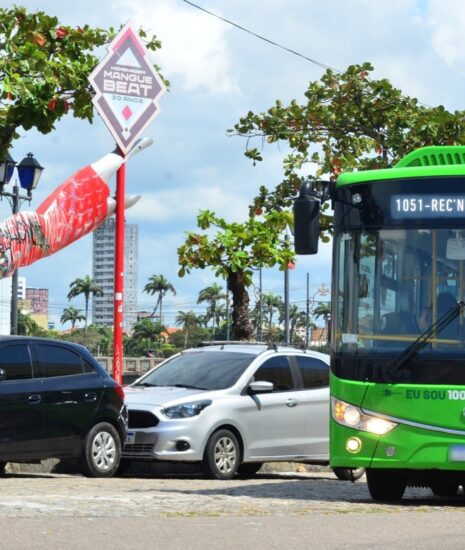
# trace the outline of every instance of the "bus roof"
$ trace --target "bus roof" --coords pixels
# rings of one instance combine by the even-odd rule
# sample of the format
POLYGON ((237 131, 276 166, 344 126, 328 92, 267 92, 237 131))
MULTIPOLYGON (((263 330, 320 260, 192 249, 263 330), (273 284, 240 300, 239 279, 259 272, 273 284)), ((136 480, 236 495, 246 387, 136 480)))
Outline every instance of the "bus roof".
POLYGON ((381 180, 444 176, 465 176, 465 146, 429 146, 412 151, 391 168, 353 172, 346 172, 339 175, 336 182, 336 187, 381 180))

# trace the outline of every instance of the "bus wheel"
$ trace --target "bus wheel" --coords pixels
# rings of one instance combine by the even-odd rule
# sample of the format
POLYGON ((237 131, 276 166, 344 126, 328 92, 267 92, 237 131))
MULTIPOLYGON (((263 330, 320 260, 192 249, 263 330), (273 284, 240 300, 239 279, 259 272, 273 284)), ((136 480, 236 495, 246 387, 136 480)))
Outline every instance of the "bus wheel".
POLYGON ((367 469, 366 472, 368 488, 371 496, 374 500, 385 501, 389 501, 400 500, 405 492, 407 481, 406 476, 404 473, 393 470, 373 469, 367 469))
POLYGON ((435 482, 430 485, 432 491, 435 496, 446 497, 452 497, 457 495, 459 487, 457 483, 442 481, 444 482, 438 481, 440 482, 435 482))

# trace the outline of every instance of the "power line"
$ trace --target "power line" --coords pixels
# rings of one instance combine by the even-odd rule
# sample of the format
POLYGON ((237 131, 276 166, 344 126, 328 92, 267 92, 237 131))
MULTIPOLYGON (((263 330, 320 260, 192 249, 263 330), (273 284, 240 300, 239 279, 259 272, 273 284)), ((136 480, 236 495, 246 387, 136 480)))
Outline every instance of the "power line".
POLYGON ((323 63, 318 61, 287 47, 280 44, 248 29, 232 21, 222 17, 192 2, 188 0, 181 0, 184 2, 202 11, 247 33, 257 38, 292 54, 302 58, 320 67, 325 69, 329 69, 335 72, 342 73, 341 71, 323 63))

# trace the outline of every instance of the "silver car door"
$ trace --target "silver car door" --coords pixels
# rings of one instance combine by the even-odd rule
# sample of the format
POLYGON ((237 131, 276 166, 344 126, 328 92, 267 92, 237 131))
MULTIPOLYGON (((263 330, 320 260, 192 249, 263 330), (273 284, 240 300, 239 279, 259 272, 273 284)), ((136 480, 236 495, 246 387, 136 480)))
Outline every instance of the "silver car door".
POLYGON ((245 394, 239 413, 243 432, 245 447, 244 452, 244 459, 253 459, 270 457, 275 458, 289 458, 301 456, 303 452, 305 413, 304 409, 301 405, 301 394, 296 387, 296 383, 287 355, 275 355, 264 362, 255 372, 253 376, 254 381, 268 381, 273 383, 275 389, 268 393, 245 394))
POLYGON ((296 355, 291 360, 295 361, 299 369, 302 380, 303 388, 300 393, 300 397, 302 408, 305 412, 304 431, 305 435, 304 450, 305 455, 314 459, 328 459, 329 455, 329 390, 328 386, 329 366, 323 361, 318 358, 307 355, 296 355))

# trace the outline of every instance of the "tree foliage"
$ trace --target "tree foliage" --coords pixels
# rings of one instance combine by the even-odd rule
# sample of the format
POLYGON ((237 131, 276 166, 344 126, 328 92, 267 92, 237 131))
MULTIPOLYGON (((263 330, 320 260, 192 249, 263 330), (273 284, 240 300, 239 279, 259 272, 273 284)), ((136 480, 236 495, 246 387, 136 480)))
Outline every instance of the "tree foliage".
MULTIPOLYGON (((349 66, 342 74, 328 69, 319 81, 310 82, 305 93, 305 101, 301 103, 295 100, 286 105, 279 100, 265 112, 259 113, 248 112, 229 133, 246 136, 248 145, 245 155, 255 162, 262 160, 263 144, 285 142, 291 151, 283 158, 283 180, 271 189, 262 186, 251 206, 251 211, 259 210, 272 211, 278 208, 290 208, 303 180, 307 178, 335 179, 340 172, 347 171, 390 167, 412 149, 428 145, 465 144, 465 111, 448 112, 442 105, 435 107, 424 106, 416 99, 405 95, 386 79, 371 79, 370 74, 374 69, 370 63, 349 66), (254 137, 262 142, 262 148, 248 146, 254 144, 254 137), (317 164, 318 168, 314 175, 310 162, 317 164)), ((323 218, 323 227, 328 226, 329 218, 323 218)))
POLYGON ((253 272, 261 267, 271 267, 278 265, 282 270, 286 269, 293 256, 289 244, 283 237, 283 232, 289 225, 291 218, 288 212, 273 211, 269 212, 259 219, 253 214, 243 223, 230 223, 209 210, 199 212, 196 223, 203 233, 193 232, 188 233, 185 243, 177 250, 180 267, 179 274, 180 278, 195 268, 204 269, 208 267, 213 268, 215 275, 226 279, 228 289, 232 294, 233 301, 232 322, 234 339, 251 339, 253 331, 249 318, 249 296, 246 289, 252 284, 253 272))
POLYGON ((84 317, 85 325, 85 332, 87 332, 88 319, 89 303, 90 298, 95 296, 99 297, 103 296, 103 290, 99 286, 95 284, 94 280, 88 275, 84 276, 86 277, 76 279, 70 283, 70 290, 67 296, 68 300, 77 297, 82 294, 84 295, 85 305, 85 313, 84 317))
MULTIPOLYGON (((4 156, 15 139, 19 137, 18 131, 21 127, 25 130, 35 128, 42 133, 48 133, 54 129, 56 121, 69 112, 78 118, 92 121, 94 116, 92 102, 93 92, 87 78, 99 61, 98 57, 93 53, 96 49, 109 43, 116 34, 114 29, 91 28, 90 26, 72 27, 61 24, 57 17, 47 15, 44 11, 29 12, 23 7, 15 6, 11 8, 0 8, 0 156, 4 156)), ((155 36, 148 38, 142 29, 138 32, 146 41, 146 47, 150 50, 156 50, 162 46, 155 36)))

